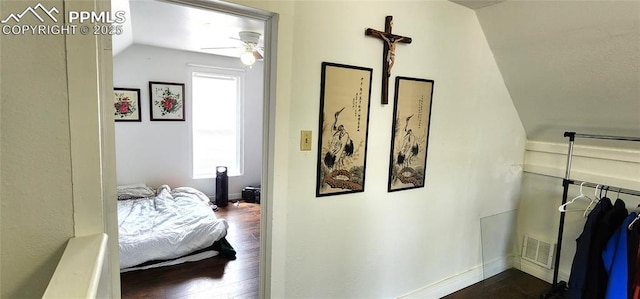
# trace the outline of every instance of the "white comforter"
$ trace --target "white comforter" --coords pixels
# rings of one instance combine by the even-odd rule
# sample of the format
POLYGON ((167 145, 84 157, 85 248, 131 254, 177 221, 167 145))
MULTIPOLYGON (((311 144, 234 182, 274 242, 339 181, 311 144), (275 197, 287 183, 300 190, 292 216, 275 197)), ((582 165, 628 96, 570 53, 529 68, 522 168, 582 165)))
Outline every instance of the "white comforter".
POLYGON ((208 205, 209 199, 201 192, 193 188, 183 187, 172 189, 163 184, 158 190, 156 197, 130 200, 118 200, 119 239, 120 247, 120 268, 125 269, 148 261, 173 259, 210 246, 216 241, 225 236, 229 224, 223 219, 217 219, 213 211, 208 205))

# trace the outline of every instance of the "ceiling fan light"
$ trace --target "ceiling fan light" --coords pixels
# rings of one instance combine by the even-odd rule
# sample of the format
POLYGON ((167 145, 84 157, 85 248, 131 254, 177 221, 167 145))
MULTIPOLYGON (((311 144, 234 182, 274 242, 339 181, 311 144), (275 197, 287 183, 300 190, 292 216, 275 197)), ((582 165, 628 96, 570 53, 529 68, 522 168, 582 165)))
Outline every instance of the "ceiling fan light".
POLYGON ((245 41, 243 42, 254 44, 254 45, 258 44, 261 34, 256 32, 245 31, 241 31, 240 33, 239 31, 239 36, 240 40, 245 41))
POLYGON ((256 61, 256 57, 254 55, 252 51, 246 51, 244 52, 243 52, 240 58, 241 62, 246 65, 249 66, 253 65, 256 61))

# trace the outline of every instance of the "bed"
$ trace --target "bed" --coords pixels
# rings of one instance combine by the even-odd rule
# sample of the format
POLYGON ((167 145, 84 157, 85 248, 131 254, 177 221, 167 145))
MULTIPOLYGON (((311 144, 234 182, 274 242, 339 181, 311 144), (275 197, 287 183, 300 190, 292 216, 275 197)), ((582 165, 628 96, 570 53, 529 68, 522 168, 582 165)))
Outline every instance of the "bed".
POLYGON ((194 188, 182 187, 172 189, 168 186, 164 185, 154 190, 143 184, 118 186, 118 203, 117 207, 119 232, 120 262, 121 273, 200 260, 222 254, 235 256, 235 252, 230 244, 224 238, 227 232, 228 224, 226 220, 217 218, 209 203, 209 197, 194 188))

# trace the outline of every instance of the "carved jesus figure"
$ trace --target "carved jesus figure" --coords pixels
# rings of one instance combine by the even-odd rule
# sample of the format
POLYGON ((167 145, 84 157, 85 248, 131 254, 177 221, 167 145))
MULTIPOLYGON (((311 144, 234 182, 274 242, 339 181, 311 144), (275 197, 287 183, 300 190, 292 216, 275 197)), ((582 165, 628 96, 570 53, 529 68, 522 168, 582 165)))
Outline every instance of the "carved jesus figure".
POLYGON ((412 42, 412 38, 392 34, 392 16, 387 16, 385 19, 385 31, 379 31, 368 27, 365 31, 365 35, 375 37, 381 39, 384 43, 383 62, 382 93, 381 101, 383 105, 388 103, 388 80, 390 76, 391 70, 395 62, 395 51, 397 43, 405 43, 409 44, 412 42))
POLYGON ((400 42, 411 43, 412 39, 407 37, 394 35, 389 33, 392 29, 393 23, 391 20, 388 25, 388 32, 383 32, 373 29, 368 29, 370 35, 381 39, 387 44, 388 50, 385 56, 385 60, 387 61, 388 65, 387 72, 389 76, 395 61, 395 54, 396 44, 400 42))
POLYGON ((386 59, 388 63, 388 70, 387 68, 388 75, 390 75, 392 67, 393 67, 395 59, 395 55, 396 43, 405 41, 409 38, 403 37, 396 38, 398 37, 392 35, 388 37, 383 34, 380 34, 380 38, 382 38, 387 44, 389 49, 386 56, 387 56, 386 59))

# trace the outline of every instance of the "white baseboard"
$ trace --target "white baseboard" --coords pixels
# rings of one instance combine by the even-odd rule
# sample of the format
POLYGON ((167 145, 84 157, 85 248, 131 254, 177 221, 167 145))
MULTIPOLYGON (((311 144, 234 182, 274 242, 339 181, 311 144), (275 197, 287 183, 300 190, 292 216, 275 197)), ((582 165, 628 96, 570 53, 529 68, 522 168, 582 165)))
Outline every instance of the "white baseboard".
POLYGON ((483 265, 479 265, 472 268, 467 271, 449 277, 432 284, 420 288, 400 296, 397 298, 441 298, 469 286, 481 281, 485 278, 498 274, 512 267, 514 258, 511 256, 507 256, 502 258, 498 258, 483 265))
POLYGON ((476 283, 483 279, 482 266, 477 266, 467 271, 455 275, 421 288, 400 296, 397 298, 441 298, 456 291, 476 283))
POLYGON ((484 279, 494 276, 503 272, 508 269, 514 267, 514 257, 513 255, 507 256, 500 258, 495 259, 484 264, 483 275, 484 279))
MULTIPOLYGON (((547 283, 552 283, 553 277, 553 269, 547 269, 530 262, 521 259, 520 263, 520 269, 524 272, 543 280, 549 282, 547 283)), ((558 272, 558 280, 567 282, 569 278, 569 274, 563 271, 558 272)))

